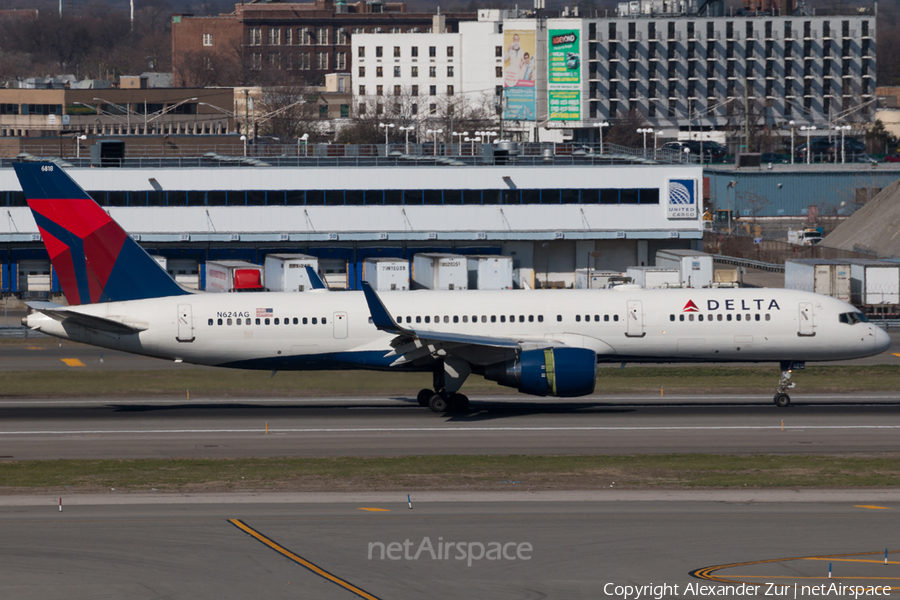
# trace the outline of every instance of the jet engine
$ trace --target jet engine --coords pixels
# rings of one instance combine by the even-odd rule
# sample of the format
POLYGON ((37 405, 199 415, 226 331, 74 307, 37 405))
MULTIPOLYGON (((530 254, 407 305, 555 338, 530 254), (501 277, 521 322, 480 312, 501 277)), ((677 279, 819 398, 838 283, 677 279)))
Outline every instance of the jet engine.
POLYGON ((563 348, 558 347, 522 351, 517 359, 486 366, 484 374, 485 378, 505 386, 518 388, 519 392, 539 396, 575 397, 591 394, 595 388, 597 357, 593 350, 581 348, 563 348))

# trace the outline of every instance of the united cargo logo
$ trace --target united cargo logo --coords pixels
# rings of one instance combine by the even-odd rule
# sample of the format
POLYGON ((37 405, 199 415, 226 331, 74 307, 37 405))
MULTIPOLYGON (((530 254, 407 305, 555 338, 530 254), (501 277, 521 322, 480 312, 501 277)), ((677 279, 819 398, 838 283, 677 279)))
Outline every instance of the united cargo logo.
POLYGON ((699 309, 695 303, 691 300, 689 300, 686 304, 683 309, 683 312, 699 312, 699 309))
POLYGON ((695 193, 695 184, 694 180, 681 180, 669 179, 668 199, 667 206, 669 219, 696 219, 698 214, 695 193))

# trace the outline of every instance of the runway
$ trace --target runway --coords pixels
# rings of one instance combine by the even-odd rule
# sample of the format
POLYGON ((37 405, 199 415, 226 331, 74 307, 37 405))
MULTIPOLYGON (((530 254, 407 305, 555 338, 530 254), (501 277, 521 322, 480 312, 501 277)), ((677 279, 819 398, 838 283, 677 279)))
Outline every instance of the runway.
POLYGON ((355 498, 336 502, 229 503, 218 499, 173 503, 118 504, 115 500, 73 504, 59 514, 54 499, 28 506, 0 506, 1 557, 0 584, 6 596, 24 600, 73 600, 103 597, 142 599, 286 598, 406 600, 420 599, 626 598, 625 586, 669 585, 659 598, 694 598, 706 595, 686 593, 688 584, 718 586, 759 585, 752 597, 764 598, 772 581, 780 586, 838 584, 889 586, 900 590, 900 552, 895 550, 900 502, 877 509, 863 507, 867 498, 860 492, 859 498, 833 502, 780 503, 659 501, 647 494, 643 501, 568 500, 558 495, 534 501, 508 499, 417 502, 411 511, 403 500, 355 498), (888 564, 883 564, 885 547, 889 549, 888 564))
POLYGON ((390 456, 436 454, 554 454, 715 453, 772 452, 783 453, 896 452, 900 435, 900 394, 797 395, 791 408, 775 408, 769 396, 669 397, 662 400, 640 396, 595 397, 573 401, 524 400, 520 397, 472 397, 472 410, 467 414, 439 415, 417 406, 412 398, 376 398, 244 399, 187 402, 149 398, 0 401, 0 459, 221 457, 226 458, 290 456, 390 456))

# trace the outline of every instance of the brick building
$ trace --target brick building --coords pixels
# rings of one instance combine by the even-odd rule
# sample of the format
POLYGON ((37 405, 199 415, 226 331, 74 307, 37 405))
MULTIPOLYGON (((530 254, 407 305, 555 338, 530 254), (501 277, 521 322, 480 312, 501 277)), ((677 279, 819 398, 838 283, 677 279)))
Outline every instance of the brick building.
POLYGON ((212 17, 197 17, 185 14, 172 16, 172 56, 175 86, 233 85, 240 82, 258 84, 294 79, 313 84, 323 83, 325 74, 347 72, 351 69, 351 36, 356 33, 401 33, 456 32, 460 21, 476 19, 476 13, 451 13, 444 15, 407 12, 405 4, 376 1, 349 3, 339 0, 317 0, 313 3, 255 2, 235 5, 234 13, 212 17))

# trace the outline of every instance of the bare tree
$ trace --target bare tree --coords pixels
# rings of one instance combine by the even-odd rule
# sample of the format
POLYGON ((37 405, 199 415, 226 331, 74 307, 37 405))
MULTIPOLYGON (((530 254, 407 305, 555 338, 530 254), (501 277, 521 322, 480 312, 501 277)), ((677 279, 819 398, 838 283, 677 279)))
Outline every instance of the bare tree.
POLYGON ((297 139, 305 133, 314 138, 318 136, 316 123, 319 119, 320 107, 325 106, 318 93, 310 87, 300 84, 263 87, 262 92, 262 98, 258 106, 259 113, 272 115, 259 125, 256 133, 264 135, 273 135, 284 140, 290 140, 297 139))

